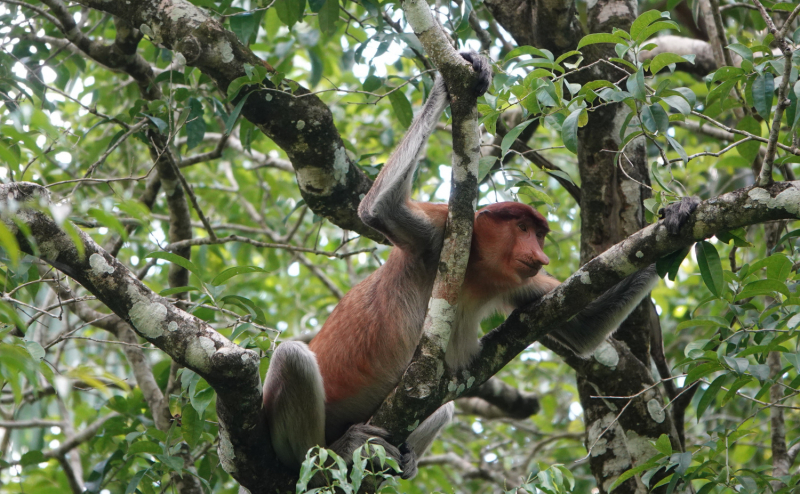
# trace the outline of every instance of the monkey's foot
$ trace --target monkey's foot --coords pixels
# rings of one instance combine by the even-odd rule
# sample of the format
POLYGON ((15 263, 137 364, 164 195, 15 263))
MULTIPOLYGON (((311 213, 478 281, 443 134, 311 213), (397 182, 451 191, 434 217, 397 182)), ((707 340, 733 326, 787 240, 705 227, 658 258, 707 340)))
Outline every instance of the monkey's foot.
POLYGON ((692 197, 682 197, 680 201, 669 205, 659 211, 659 216, 664 219, 665 226, 670 234, 674 235, 678 234, 680 230, 686 223, 701 201, 698 197, 690 196, 692 197))
POLYGON ((349 428, 344 435, 333 443, 330 447, 350 465, 352 461, 353 453, 358 447, 364 445, 369 439, 371 444, 383 446, 387 456, 396 460, 399 466, 403 469, 402 478, 406 479, 414 477, 417 471, 416 456, 411 449, 404 445, 399 449, 387 441, 388 435, 386 430, 376 426, 365 424, 355 424, 349 428))
POLYGON ((464 59, 472 64, 473 69, 478 75, 478 79, 475 85, 474 90, 478 96, 485 94, 492 80, 492 67, 488 60, 474 51, 463 51, 459 53, 464 59))

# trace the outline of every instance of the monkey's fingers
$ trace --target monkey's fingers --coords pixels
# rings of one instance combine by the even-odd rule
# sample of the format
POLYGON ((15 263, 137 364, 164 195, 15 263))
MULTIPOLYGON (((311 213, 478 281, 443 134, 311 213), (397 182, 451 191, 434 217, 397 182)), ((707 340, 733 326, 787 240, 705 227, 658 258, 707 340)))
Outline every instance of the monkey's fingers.
POLYGON ((407 480, 413 478, 417 475, 417 457, 415 452, 404 442, 399 449, 402 456, 400 461, 400 465, 403 471, 401 478, 407 480))
POLYGON ((659 211, 660 217, 664 219, 665 225, 669 233, 673 235, 678 234, 680 230, 686 223, 701 201, 698 197, 690 196, 692 197, 682 197, 680 201, 669 205, 659 211))
POLYGON ((478 96, 485 94, 492 80, 492 67, 488 60, 474 51, 463 51, 459 53, 464 59, 472 64, 473 69, 478 75, 478 79, 475 85, 475 91, 478 96))

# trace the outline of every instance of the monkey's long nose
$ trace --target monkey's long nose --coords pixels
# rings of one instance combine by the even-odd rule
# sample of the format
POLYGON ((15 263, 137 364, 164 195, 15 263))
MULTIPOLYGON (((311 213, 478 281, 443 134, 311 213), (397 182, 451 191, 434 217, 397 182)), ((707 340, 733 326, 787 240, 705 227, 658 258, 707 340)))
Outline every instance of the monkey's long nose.
POLYGON ((536 262, 542 265, 548 265, 549 263, 549 259, 547 255, 540 249, 536 249, 533 253, 533 257, 535 261, 536 262))

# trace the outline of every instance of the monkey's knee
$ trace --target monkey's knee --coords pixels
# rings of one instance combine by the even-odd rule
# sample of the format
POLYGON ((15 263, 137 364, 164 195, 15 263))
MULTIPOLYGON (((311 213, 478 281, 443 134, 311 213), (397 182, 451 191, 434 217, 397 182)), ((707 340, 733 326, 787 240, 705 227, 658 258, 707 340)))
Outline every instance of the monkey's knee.
POLYGON ((273 354, 264 384, 264 409, 273 447, 279 460, 286 465, 292 467, 299 467, 311 447, 318 445, 324 446, 325 401, 324 386, 315 355, 303 342, 288 341, 279 345, 273 354))

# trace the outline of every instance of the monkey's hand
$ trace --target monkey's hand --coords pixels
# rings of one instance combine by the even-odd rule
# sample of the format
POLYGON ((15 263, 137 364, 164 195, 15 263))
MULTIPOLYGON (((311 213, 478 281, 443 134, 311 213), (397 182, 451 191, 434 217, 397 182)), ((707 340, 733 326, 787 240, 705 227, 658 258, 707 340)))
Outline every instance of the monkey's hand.
POLYGON ((363 445, 371 439, 370 443, 382 446, 389 457, 394 458, 402 469, 402 479, 409 479, 415 476, 417 472, 417 461, 415 453, 405 445, 398 448, 387 441, 388 433, 380 427, 366 424, 355 424, 349 428, 345 434, 333 443, 330 447, 350 465, 353 460, 353 453, 358 447, 363 445))
POLYGON ((474 71, 478 74, 478 78, 475 84, 474 89, 477 95, 480 96, 486 93, 492 80, 492 67, 488 60, 474 51, 463 51, 459 53, 465 60, 471 63, 474 71))
POLYGON ((680 201, 669 205, 659 211, 659 216, 664 219, 665 226, 670 234, 674 235, 678 234, 680 230, 686 223, 701 201, 698 197, 690 196, 692 197, 682 197, 680 201))

